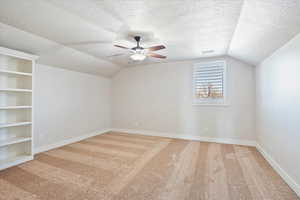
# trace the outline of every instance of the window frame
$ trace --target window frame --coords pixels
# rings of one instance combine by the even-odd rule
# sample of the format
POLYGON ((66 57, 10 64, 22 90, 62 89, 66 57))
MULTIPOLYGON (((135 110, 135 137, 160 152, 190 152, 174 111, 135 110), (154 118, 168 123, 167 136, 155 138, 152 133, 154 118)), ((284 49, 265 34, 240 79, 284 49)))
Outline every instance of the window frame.
POLYGON ((197 106, 228 106, 228 101, 227 103, 228 97, 228 87, 227 83, 228 75, 228 71, 227 62, 224 60, 217 60, 215 61, 211 61, 196 63, 193 64, 192 77, 192 93, 193 101, 192 105, 197 106), (217 64, 215 63, 219 64, 221 63, 223 67, 223 98, 216 99, 212 98, 204 98, 202 99, 196 98, 196 87, 194 75, 195 70, 202 66, 203 67, 209 67, 215 65, 217 64))

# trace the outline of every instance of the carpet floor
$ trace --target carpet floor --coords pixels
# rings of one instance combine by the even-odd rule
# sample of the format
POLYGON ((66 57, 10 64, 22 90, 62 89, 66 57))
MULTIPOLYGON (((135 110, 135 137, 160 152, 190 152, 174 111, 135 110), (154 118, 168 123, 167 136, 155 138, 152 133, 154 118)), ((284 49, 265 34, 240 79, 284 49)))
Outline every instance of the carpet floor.
POLYGON ((300 200, 297 196, 271 167, 255 148, 244 146, 211 143, 120 133, 113 132, 94 137, 36 155, 35 160, 4 170, 0 172, 0 200, 7 200, 300 200))

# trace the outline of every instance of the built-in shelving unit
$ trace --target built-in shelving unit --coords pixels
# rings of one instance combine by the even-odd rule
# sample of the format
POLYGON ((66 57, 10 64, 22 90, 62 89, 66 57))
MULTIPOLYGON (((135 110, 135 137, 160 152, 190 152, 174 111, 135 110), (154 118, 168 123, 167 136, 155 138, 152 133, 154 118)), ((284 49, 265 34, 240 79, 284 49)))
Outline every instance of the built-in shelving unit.
POLYGON ((25 162, 33 159, 33 115, 33 86, 35 59, 36 61, 37 57, 33 55, 5 48, 0 47, 0 170, 25 162))
POLYGON ((1 168, 0 169, 5 169, 13 166, 18 165, 25 162, 32 160, 33 160, 33 156, 30 154, 18 154, 20 155, 16 155, 11 157, 5 158, 7 159, 0 160, 0 164, 1 168))

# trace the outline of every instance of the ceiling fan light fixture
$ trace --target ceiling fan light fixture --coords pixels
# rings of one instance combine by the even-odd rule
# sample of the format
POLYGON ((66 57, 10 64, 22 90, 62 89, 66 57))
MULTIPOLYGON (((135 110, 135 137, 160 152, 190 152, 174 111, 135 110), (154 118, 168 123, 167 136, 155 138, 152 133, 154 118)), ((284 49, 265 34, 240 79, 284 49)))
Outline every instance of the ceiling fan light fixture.
POLYGON ((167 48, 163 45, 159 45, 146 48, 143 48, 140 44, 141 37, 139 36, 135 36, 134 38, 138 45, 132 48, 127 47, 119 45, 113 45, 116 47, 124 49, 128 49, 131 53, 132 54, 130 57, 132 60, 137 61, 141 61, 145 60, 148 56, 151 57, 156 58, 165 59, 168 57, 158 54, 152 52, 167 48))
POLYGON ((135 54, 134 52, 134 54, 130 56, 132 60, 137 61, 143 61, 146 57, 147 56, 143 53, 136 52, 135 54))

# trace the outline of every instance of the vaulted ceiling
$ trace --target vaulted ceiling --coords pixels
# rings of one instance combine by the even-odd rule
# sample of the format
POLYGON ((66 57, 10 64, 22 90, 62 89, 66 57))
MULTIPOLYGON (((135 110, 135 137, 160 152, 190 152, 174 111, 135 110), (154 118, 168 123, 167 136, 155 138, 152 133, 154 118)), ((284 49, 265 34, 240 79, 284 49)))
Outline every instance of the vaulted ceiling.
POLYGON ((122 68, 127 66, 157 62, 165 62, 177 60, 184 60, 223 55, 229 55, 254 65, 257 64, 300 32, 300 0, 150 0, 32 0, 28 1, 12 0, 0 0, 0 45, 33 53, 40 56, 38 62, 88 73, 101 75, 110 76, 122 68), (144 61, 139 63, 131 62, 126 50, 115 48, 113 44, 131 46, 135 45, 129 35, 139 34, 143 36, 142 45, 146 47, 163 43, 167 48, 158 52, 167 56, 168 60, 161 60, 153 58, 148 58, 144 61), (113 56, 111 55, 126 53, 122 56, 113 56), (212 50, 213 52, 205 53, 212 50))

